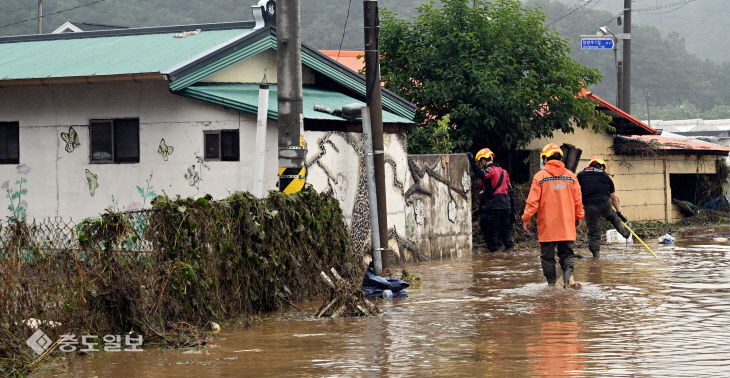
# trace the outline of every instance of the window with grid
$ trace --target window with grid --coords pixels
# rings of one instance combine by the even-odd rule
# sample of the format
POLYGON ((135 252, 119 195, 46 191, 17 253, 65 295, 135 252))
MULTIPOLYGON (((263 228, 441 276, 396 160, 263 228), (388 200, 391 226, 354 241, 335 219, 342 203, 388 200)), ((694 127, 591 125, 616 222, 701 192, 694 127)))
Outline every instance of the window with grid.
POLYGON ((208 160, 235 161, 239 161, 239 130, 215 130, 213 131, 204 131, 204 141, 205 159, 208 160))
POLYGON ((0 164, 19 164, 19 122, 0 122, 0 164))
POLYGON ((109 119, 105 120, 90 120, 91 155, 90 160, 94 163, 135 163, 139 162, 140 149, 139 146, 139 119, 109 119))

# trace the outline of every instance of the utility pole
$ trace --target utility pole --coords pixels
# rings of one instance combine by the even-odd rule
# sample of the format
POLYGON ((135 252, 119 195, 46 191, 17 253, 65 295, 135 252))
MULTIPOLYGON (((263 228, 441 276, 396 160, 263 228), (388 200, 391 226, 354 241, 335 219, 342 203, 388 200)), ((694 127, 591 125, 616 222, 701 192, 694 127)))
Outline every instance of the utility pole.
POLYGON ((278 103, 279 187, 280 191, 288 194, 295 193, 301 190, 305 183, 306 171, 304 163, 306 152, 301 142, 303 131, 302 77, 301 62, 300 0, 280 0, 276 6, 277 40, 277 53, 278 103))
POLYGON ((264 77, 259 86, 259 92, 257 114, 257 122, 256 137, 255 154, 254 177, 252 189, 253 194, 258 198, 263 198, 265 192, 264 187, 265 165, 267 124, 268 114, 269 85, 266 79, 266 75, 264 72, 264 77))
POLYGON ((632 22, 631 17, 631 0, 624 0, 624 19, 623 54, 623 82, 622 99, 623 107, 620 108, 630 115, 631 111, 631 93, 630 95, 631 87, 631 26, 632 22))
POLYGON ((38 23, 37 21, 38 29, 38 34, 42 34, 42 23, 43 9, 42 11, 43 4, 43 0, 38 0, 38 19, 37 17, 38 23))
POLYGON ((617 108, 624 110, 623 95, 623 61, 618 61, 616 65, 617 67, 617 108))
MULTIPOLYGON (((366 101, 370 111, 370 119, 372 130, 373 154, 379 228, 380 246, 373 246, 373 250, 379 247, 381 252, 386 250, 388 243, 387 208, 385 187, 384 159, 381 86, 379 60, 379 29, 378 6, 377 0, 364 0, 364 25, 366 92, 366 101)), ((383 267, 389 267, 389 261, 387 254, 383 254, 383 267)))

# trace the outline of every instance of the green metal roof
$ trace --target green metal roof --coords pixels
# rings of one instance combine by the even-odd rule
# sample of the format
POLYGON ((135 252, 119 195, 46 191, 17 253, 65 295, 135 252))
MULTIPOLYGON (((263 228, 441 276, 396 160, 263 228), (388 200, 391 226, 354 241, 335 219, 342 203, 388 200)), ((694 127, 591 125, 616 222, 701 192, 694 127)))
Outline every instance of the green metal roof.
MULTIPOLYGON (((198 83, 175 93, 181 94, 181 95, 209 102, 230 108, 254 114, 257 114, 259 85, 243 83, 198 83)), ((364 103, 341 93, 309 86, 303 86, 303 111, 305 119, 344 121, 344 119, 330 114, 319 112, 313 110, 314 105, 332 108, 340 108, 344 105, 355 103, 364 104, 364 103)), ((277 85, 270 85, 268 117, 272 119, 278 119, 277 98, 277 85)), ((412 124, 413 121, 383 110, 383 123, 392 123, 412 124)))
MULTIPOLYGON (((0 80, 44 79, 74 77, 86 77, 137 74, 158 74, 167 75, 171 91, 181 91, 230 66, 268 49, 276 50, 276 36, 274 27, 268 26, 254 30, 254 22, 238 22, 95 31, 87 32, 0 37, 0 80), (179 39, 179 33, 186 35, 179 39)), ((365 81, 364 77, 302 43, 302 63, 342 86, 345 92, 357 94, 362 100, 365 96, 365 81)), ((387 90, 383 89, 382 103, 384 108, 400 118, 391 122, 409 122, 415 116, 415 105, 387 90)), ((190 97, 211 95, 194 89, 189 91, 190 97)), ((328 119, 318 115, 310 114, 310 119, 328 119)), ((348 102, 342 102, 333 107, 339 107, 348 102)), ((356 101, 348 96, 349 102, 356 101)))
POLYGON ((215 47, 246 35, 251 32, 251 28, 242 23, 238 26, 219 30, 202 30, 198 33, 189 35, 183 38, 175 38, 176 33, 196 31, 197 25, 159 28, 121 30, 117 33, 101 32, 71 33, 52 35, 30 36, 0 39, 0 80, 52 78, 147 73, 161 73, 203 54, 215 47))
MULTIPOLYGON (((240 61, 267 49, 276 50, 277 46, 275 29, 269 28, 261 29, 223 47, 203 58, 188 63, 168 72, 171 90, 175 91, 183 89, 195 83, 240 61)), ((366 93, 365 80, 363 76, 302 43, 302 64, 330 78, 344 87, 357 93, 364 97, 366 93)), ((406 100, 383 88, 382 104, 384 108, 404 118, 412 119, 415 115, 415 106, 406 100)))

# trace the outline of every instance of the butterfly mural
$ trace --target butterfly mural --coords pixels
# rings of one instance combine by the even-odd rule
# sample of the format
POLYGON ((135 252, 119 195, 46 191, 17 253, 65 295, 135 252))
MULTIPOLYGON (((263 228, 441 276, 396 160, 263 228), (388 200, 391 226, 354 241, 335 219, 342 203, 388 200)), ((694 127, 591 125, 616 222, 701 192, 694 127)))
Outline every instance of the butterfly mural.
POLYGON ((76 147, 80 146, 80 143, 78 135, 73 127, 69 127, 69 132, 61 132, 61 137, 66 144, 65 148, 66 152, 70 153, 74 151, 76 147))
POLYGON ((200 178, 199 174, 195 169, 195 165, 192 165, 188 167, 184 176, 190 186, 197 186, 198 182, 199 184, 200 178))
POLYGON ((162 138, 158 147, 158 152, 162 157, 164 161, 168 161, 168 157, 173 153, 175 147, 166 145, 165 139, 163 138, 162 138))
POLYGON ((98 176, 90 171, 89 169, 85 169, 85 175, 89 191, 91 197, 94 197, 95 193, 95 190, 99 187, 98 180, 98 176))

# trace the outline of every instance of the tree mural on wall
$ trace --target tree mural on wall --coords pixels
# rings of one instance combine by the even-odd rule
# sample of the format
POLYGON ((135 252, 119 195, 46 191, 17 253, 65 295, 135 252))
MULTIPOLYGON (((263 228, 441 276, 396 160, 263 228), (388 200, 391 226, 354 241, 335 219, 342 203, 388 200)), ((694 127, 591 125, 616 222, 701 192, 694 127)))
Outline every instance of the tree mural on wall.
MULTIPOLYGON (((344 198, 345 180, 345 176, 341 174, 334 176, 323 162, 323 158, 327 153, 327 146, 339 154, 340 150, 331 138, 336 135, 340 137, 350 146, 354 149, 358 156, 357 183, 350 227, 350 246, 360 256, 369 253, 370 243, 370 210, 368 206, 367 189, 367 177, 365 173, 365 166, 364 151, 361 139, 349 133, 344 133, 328 131, 317 142, 319 151, 310 159, 306 163, 308 173, 311 166, 317 166, 322 170, 327 178, 327 193, 337 198, 342 202, 344 198)), ((400 235, 394 226, 388 230, 388 237, 394 239, 401 250, 399 258, 405 262, 405 255, 403 249, 411 250, 416 261, 428 261, 429 257, 422 252, 415 243, 400 235)), ((384 161, 390 167, 393 173, 393 180, 392 184, 398 194, 407 199, 404 183, 398 179, 397 168, 397 163, 394 158, 386 153, 384 161)), ((404 152, 407 150, 405 135, 398 134, 398 139, 404 152)), ((409 234, 408 229, 409 217, 406 221, 407 234, 409 234)), ((389 140, 391 135, 386 134, 389 140)), ((413 231, 413 224, 410 229, 413 231)))

